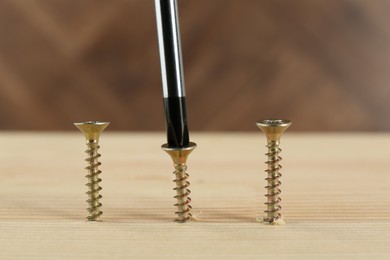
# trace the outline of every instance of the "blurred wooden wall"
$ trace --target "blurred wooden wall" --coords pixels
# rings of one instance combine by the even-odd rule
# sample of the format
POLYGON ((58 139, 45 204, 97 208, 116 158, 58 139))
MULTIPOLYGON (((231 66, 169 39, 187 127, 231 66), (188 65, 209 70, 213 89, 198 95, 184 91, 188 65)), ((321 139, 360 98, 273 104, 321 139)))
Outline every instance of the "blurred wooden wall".
MULTIPOLYGON (((179 0, 190 130, 256 130, 254 123, 257 118, 286 118, 294 120, 294 130, 319 131, 347 131, 390 130, 390 1, 384 0, 239 0, 179 0)), ((112 121, 111 130, 163 130, 162 94, 153 0, 1 0, 0 5, 0 130, 75 130, 71 122, 94 119, 112 121)))

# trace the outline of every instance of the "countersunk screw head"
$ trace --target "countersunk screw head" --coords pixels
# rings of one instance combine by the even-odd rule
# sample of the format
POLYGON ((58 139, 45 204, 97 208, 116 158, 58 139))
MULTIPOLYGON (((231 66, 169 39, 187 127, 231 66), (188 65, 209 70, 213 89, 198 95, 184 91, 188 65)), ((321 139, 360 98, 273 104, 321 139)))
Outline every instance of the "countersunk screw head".
POLYGON ((195 143, 191 142, 190 142, 188 146, 189 147, 175 148, 169 147, 169 145, 167 144, 162 145, 161 147, 165 152, 169 154, 174 164, 186 164, 186 162, 190 153, 195 149, 197 145, 195 143))
POLYGON ((291 121, 290 120, 278 119, 270 119, 266 120, 261 120, 256 122, 256 126, 260 128, 264 133, 269 141, 279 141, 282 135, 287 128, 291 125, 291 121))
POLYGON ((93 121, 85 121, 87 122, 74 123, 75 126, 84 134, 87 141, 98 141, 100 136, 100 135, 110 123, 109 122, 93 121))

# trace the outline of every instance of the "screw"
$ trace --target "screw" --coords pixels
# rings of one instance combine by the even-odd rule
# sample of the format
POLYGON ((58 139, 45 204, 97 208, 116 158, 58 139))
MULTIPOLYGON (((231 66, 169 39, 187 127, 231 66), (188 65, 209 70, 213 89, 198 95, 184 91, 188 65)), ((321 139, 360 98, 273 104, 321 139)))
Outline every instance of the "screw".
POLYGON ((175 189, 177 194, 174 198, 176 198, 178 202, 174 205, 179 209, 174 213, 179 216, 174 220, 181 223, 186 222, 192 218, 190 211, 192 208, 190 204, 191 200, 189 196, 191 192, 188 188, 190 184, 187 180, 189 176, 187 172, 187 167, 186 162, 189 155, 196 147, 196 143, 190 142, 188 147, 178 148, 174 148, 170 147, 166 144, 162 145, 162 149, 169 154, 174 164, 175 169, 174 173, 176 177, 174 181, 176 185, 175 189))
POLYGON ((280 214, 281 206, 278 204, 281 202, 281 198, 279 196, 281 192, 280 187, 281 183, 279 179, 282 175, 279 170, 283 167, 279 163, 282 159, 278 154, 282 151, 279 147, 281 137, 285 130, 291 125, 291 121, 287 120, 264 120, 256 122, 256 124, 264 133, 266 135, 268 152, 266 155, 268 156, 268 161, 265 163, 268 165, 268 169, 264 171, 268 172, 268 176, 265 180, 267 181, 267 185, 265 188, 267 189, 267 193, 265 196, 268 198, 266 203, 268 209, 264 212, 268 215, 263 219, 263 221, 271 224, 276 222, 277 220, 281 221, 281 212, 280 214))
POLYGON ((88 149, 85 151, 88 155, 88 158, 84 161, 88 161, 88 166, 84 169, 88 169, 88 175, 86 175, 88 182, 86 185, 89 189, 87 194, 89 198, 87 201, 89 205, 88 212, 89 210, 89 215, 87 218, 88 221, 97 221, 102 214, 100 208, 102 205, 99 200, 103 197, 98 193, 103 189, 98 185, 102 180, 98 177, 101 172, 98 168, 101 164, 97 159, 101 156, 98 152, 99 147, 99 139, 100 135, 109 124, 109 122, 87 121, 88 122, 74 123, 74 124, 85 136, 88 149))

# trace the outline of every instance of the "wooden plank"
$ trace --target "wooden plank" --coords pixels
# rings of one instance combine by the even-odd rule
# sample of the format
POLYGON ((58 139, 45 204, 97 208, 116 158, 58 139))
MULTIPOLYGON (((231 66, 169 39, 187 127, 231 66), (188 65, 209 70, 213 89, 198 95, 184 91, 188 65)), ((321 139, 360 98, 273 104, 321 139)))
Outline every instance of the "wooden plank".
POLYGON ((0 259, 77 259, 180 258, 213 259, 217 258, 232 259, 242 258, 291 259, 390 259, 390 182, 388 153, 390 134, 295 134, 287 133, 282 141, 283 157, 282 199, 283 213, 286 224, 281 226, 272 226, 256 223, 256 216, 262 216, 264 198, 265 138, 260 134, 233 134, 219 133, 194 134, 191 139, 200 145, 189 158, 189 169, 194 213, 198 221, 184 224, 174 223, 172 169, 170 159, 159 147, 165 139, 163 134, 127 133, 112 133, 108 131, 102 135, 101 144, 103 212, 102 222, 92 223, 85 221, 86 211, 84 156, 84 140, 80 133, 18 133, 4 132, 0 134, 0 259))

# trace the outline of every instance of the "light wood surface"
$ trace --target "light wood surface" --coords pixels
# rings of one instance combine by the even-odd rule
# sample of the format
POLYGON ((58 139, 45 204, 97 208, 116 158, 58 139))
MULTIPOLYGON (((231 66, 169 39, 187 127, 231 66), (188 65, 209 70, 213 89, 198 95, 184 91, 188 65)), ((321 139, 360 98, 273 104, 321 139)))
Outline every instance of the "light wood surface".
POLYGON ((126 133, 104 133, 101 140, 103 222, 86 223, 86 187, 84 154, 85 146, 83 137, 75 128, 75 133, 0 133, 0 259, 133 259, 150 258, 213 259, 217 258, 232 259, 390 259, 390 134, 330 134, 286 133, 282 140, 283 157, 282 198, 283 213, 286 224, 282 226, 272 226, 256 223, 256 216, 261 216, 264 209, 265 177, 265 138, 261 133, 241 134, 212 133, 192 134, 192 140, 199 146, 189 158, 189 170, 192 194, 193 212, 199 221, 183 224, 174 223, 173 176, 170 158, 159 148, 165 138, 164 134, 126 133))

